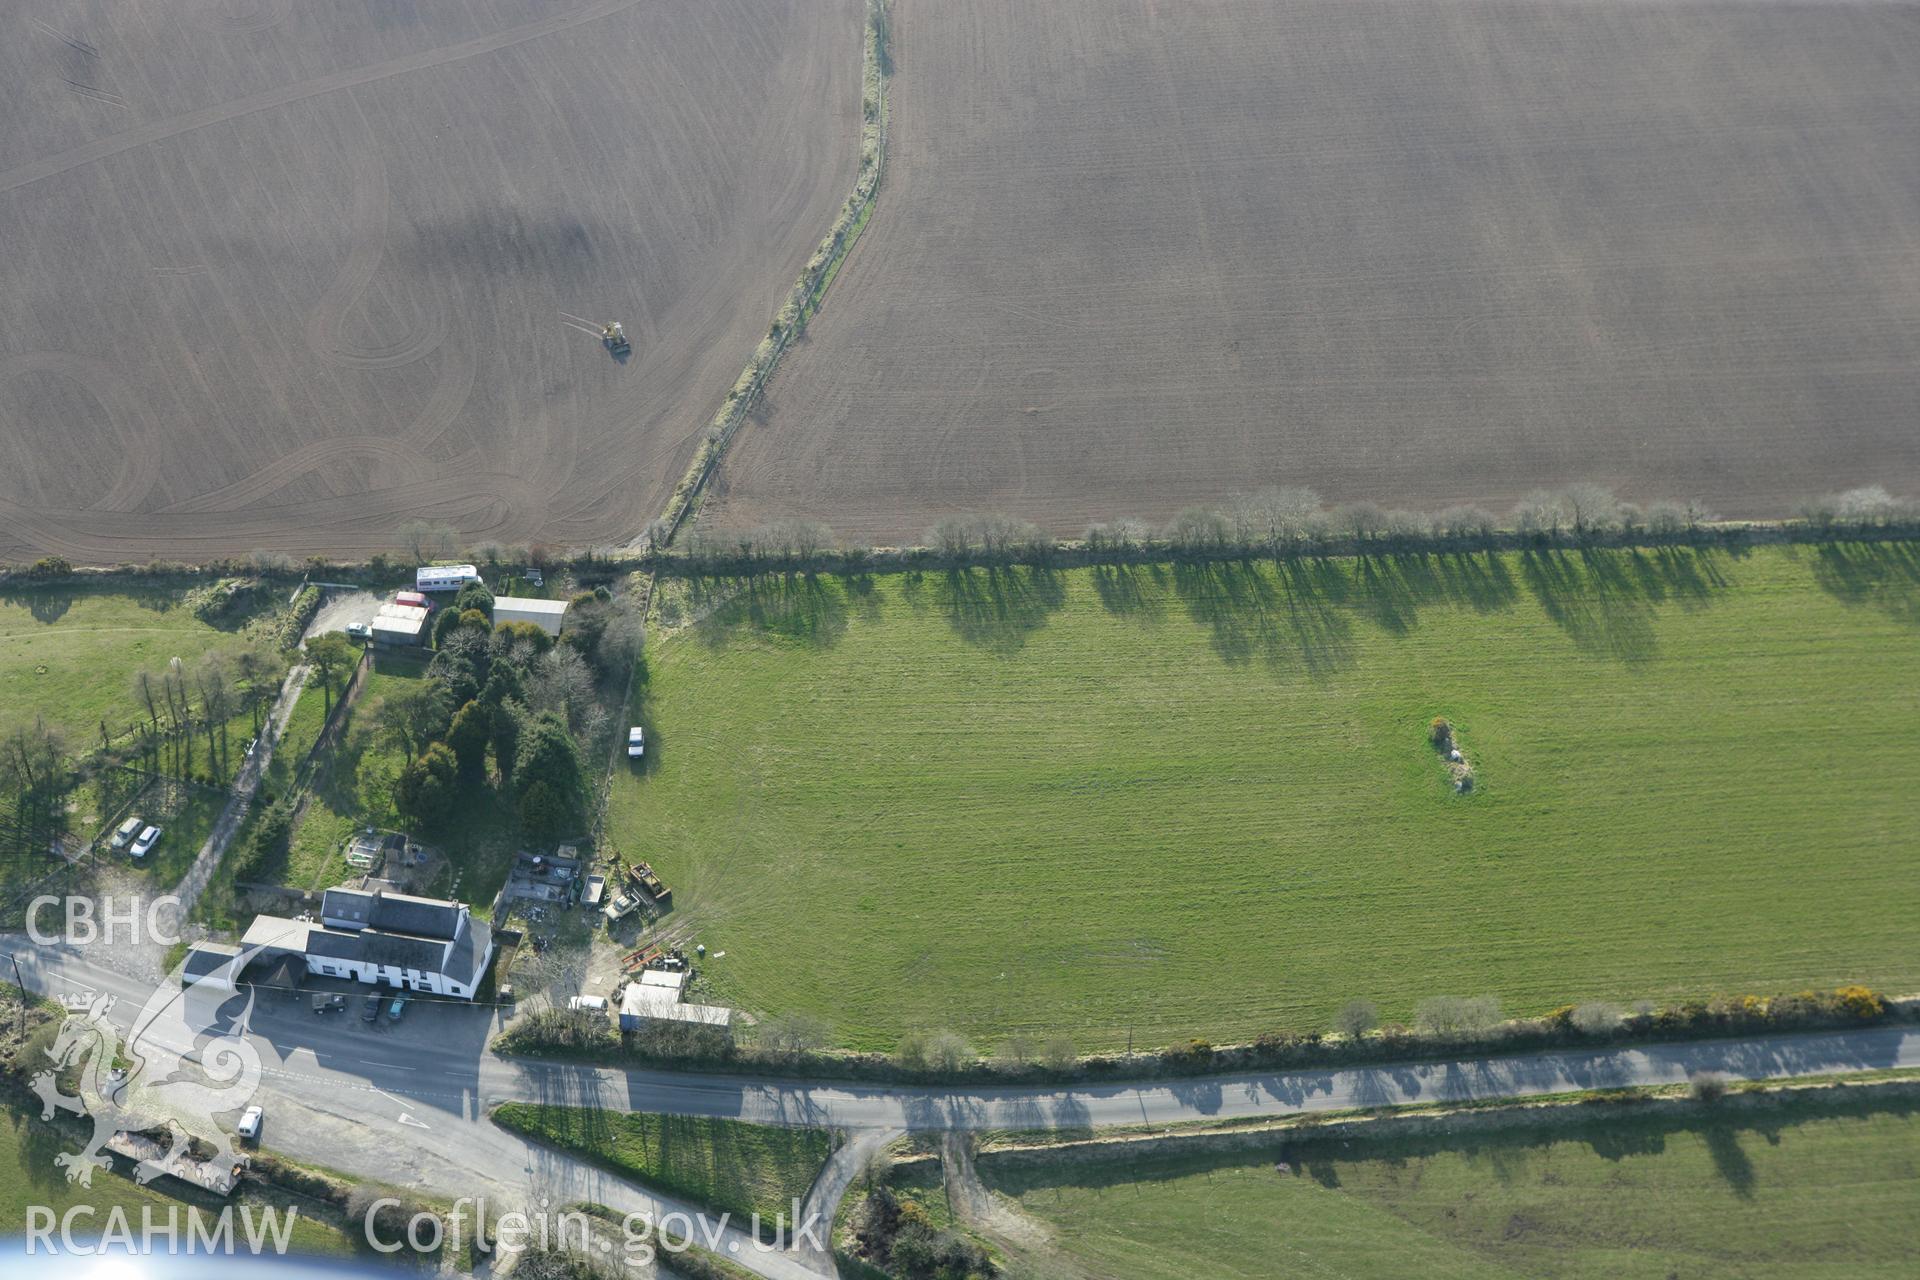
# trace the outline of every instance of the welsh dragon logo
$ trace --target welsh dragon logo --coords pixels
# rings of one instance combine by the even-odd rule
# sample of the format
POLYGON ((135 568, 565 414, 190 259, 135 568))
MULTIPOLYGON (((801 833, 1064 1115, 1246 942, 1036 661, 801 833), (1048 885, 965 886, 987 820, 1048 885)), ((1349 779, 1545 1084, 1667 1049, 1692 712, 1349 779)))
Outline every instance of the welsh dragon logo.
MULTIPOLYGON (((92 1138, 80 1153, 61 1153, 54 1158, 70 1182, 90 1186, 94 1170, 111 1167, 103 1146, 120 1131, 166 1131, 170 1147, 158 1161, 141 1161, 135 1177, 143 1185, 161 1174, 163 1165, 185 1153, 192 1138, 216 1149, 215 1160, 225 1167, 238 1162, 230 1134, 214 1117, 244 1107, 251 1101, 261 1078, 260 1054, 246 1038, 254 1003, 252 992, 227 1031, 215 1031, 222 1006, 238 997, 231 988, 207 982, 183 984, 183 964, 149 996, 124 1039, 110 1016, 116 1002, 112 996, 97 996, 84 1011, 70 1013, 47 1052, 54 1066, 35 1075, 30 1084, 43 1103, 42 1120, 52 1120, 57 1109, 92 1118, 92 1138), (78 1070, 78 1093, 71 1095, 61 1092, 60 1075, 78 1070)), ((236 975, 257 952, 243 953, 228 970, 236 975)))

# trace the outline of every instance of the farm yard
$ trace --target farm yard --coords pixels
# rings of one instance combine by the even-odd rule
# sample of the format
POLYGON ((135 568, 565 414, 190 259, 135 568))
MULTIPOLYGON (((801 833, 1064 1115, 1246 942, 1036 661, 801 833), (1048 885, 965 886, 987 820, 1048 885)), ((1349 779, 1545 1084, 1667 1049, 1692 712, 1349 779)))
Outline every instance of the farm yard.
POLYGON ((703 520, 720 530, 800 515, 856 540, 910 546, 943 514, 1000 511, 1066 536, 1118 515, 1161 522, 1186 505, 1265 483, 1309 484, 1331 499, 1427 509, 1469 500, 1503 511, 1530 488, 1592 478, 1635 500, 1695 495, 1731 517, 1782 516, 1801 497, 1875 480, 1908 491, 1920 480, 1920 259, 1917 252, 1920 31, 1901 5, 1410 3, 1373 0, 1235 0, 1211 4, 897 0, 887 183, 862 242, 720 469, 703 520))
POLYGON ((633 710, 649 741, 645 767, 616 778, 607 834, 676 887, 676 917, 709 947, 708 998, 763 1015, 812 1014, 845 1046, 890 1051, 907 1032, 953 1029, 987 1052, 1006 1035, 1068 1035, 1082 1051, 1324 1028, 1348 998, 1375 999, 1391 1021, 1431 994, 1494 994, 1515 1014, 1591 999, 1630 1001, 1865 982, 1904 991, 1918 983, 1901 842, 1920 790, 1919 577, 1904 545, 1566 552, 1035 571, 1029 569, 677 584, 661 607, 682 626, 653 640, 633 710), (1449 716, 1478 784, 1459 796, 1426 735, 1433 716, 1449 716))
MULTIPOLYGON (((1575 1125, 1466 1134, 1448 1141, 1398 1138, 1333 1145, 1277 1138, 1271 1151, 1134 1159, 1118 1156, 1032 1168, 979 1165, 984 1182, 1030 1225, 1021 1243, 1010 1247, 1007 1274, 1022 1280, 1073 1280, 1090 1274, 1142 1280, 1267 1277, 1283 1257, 1289 1274, 1355 1277, 1613 1277, 1900 1276, 1911 1270, 1905 1239, 1920 1212, 1920 1124, 1908 1099, 1879 1110, 1816 1097, 1763 1111, 1692 1120, 1621 1113, 1575 1125)), ((920 1193, 936 1209, 943 1197, 936 1186, 920 1193)))
POLYGON ((58 554, 78 562, 210 558, 258 549, 361 554, 394 546, 394 527, 411 517, 452 524, 463 538, 582 545, 627 540, 659 511, 705 424, 846 193, 857 161, 861 10, 858 0, 723 0, 695 5, 612 0, 441 0, 362 6, 259 3, 72 6, 32 0, 0 47, 0 234, 11 250, 0 264, 0 560, 58 554), (616 362, 590 328, 620 318, 633 350, 616 362))

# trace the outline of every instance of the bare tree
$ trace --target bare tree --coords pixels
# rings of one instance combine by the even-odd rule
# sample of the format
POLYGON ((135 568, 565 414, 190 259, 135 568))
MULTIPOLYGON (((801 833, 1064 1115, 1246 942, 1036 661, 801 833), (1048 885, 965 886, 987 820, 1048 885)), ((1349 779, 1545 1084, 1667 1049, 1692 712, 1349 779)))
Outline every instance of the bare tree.
POLYGON ((147 710, 153 731, 157 733, 159 722, 157 699, 158 679, 150 672, 144 669, 134 672, 131 683, 134 696, 147 710))
POLYGON ((1168 526, 1166 533, 1168 540, 1175 548, 1188 553, 1202 553, 1221 550, 1230 545, 1231 527, 1225 517, 1211 508, 1195 506, 1182 510, 1168 526))
POLYGON ((1476 997, 1438 996, 1421 1000, 1415 1007, 1415 1027, 1427 1036, 1443 1039, 1456 1039, 1485 1034, 1499 1025, 1501 1018, 1498 1002, 1493 997, 1476 997))
POLYGON ((1646 525, 1649 532, 1657 537, 1667 538, 1676 537, 1688 528, 1687 508, 1681 504, 1670 501, 1660 500, 1649 504, 1646 513, 1646 525))
POLYGON ((1378 1006, 1372 1001, 1364 999, 1355 999, 1347 1002, 1341 1009, 1336 1018, 1337 1029, 1349 1038, 1357 1040, 1379 1025, 1378 1006))
POLYGON ((1497 524, 1491 515, 1479 507, 1470 505, 1457 505, 1446 508, 1435 517, 1435 530, 1452 539, 1485 538, 1491 535, 1497 524))
POLYGON ((790 1060, 818 1050, 828 1042, 829 1034, 825 1024, 810 1015, 802 1013, 791 1013, 771 1018, 761 1024, 758 1033, 758 1042, 763 1051, 773 1057, 790 1060))
POLYGON ((1056 1035, 1049 1038, 1042 1047, 1041 1052, 1042 1059, 1049 1068, 1057 1072, 1064 1071, 1074 1066, 1078 1059, 1077 1051, 1071 1039, 1064 1035, 1056 1035))
POLYGON ((1535 490, 1526 495, 1514 509, 1513 516, 1515 529, 1524 534, 1557 538, 1568 518, 1562 495, 1546 490, 1535 490))
POLYGON ((193 676, 200 697, 210 758, 223 759, 227 721, 233 713, 231 690, 226 656, 216 651, 204 655, 193 676))
POLYGON ((964 517, 950 516, 939 520, 931 531, 931 539, 943 555, 952 558, 963 558, 972 550, 973 536, 970 523, 964 517))
POLYGON ((1602 1001, 1591 1001, 1578 1004, 1568 1017, 1572 1025, 1585 1034, 1594 1035, 1609 1035, 1619 1026, 1622 1016, 1618 1006, 1602 1001))
POLYGON ((1620 502, 1610 490, 1594 483, 1580 482, 1568 486, 1562 491, 1561 500, 1575 537, 1583 541, 1594 535, 1611 529, 1618 524, 1620 502))
POLYGON ((1369 542, 1378 536, 1386 526, 1386 515, 1378 505, 1368 500, 1343 504, 1335 509, 1332 514, 1333 526, 1339 531, 1361 543, 1369 542))

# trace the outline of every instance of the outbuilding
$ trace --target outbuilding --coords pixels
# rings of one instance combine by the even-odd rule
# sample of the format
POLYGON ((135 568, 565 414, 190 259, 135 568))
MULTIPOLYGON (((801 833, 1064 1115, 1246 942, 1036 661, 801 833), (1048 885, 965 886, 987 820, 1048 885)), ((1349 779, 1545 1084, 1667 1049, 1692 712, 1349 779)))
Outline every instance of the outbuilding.
POLYGON ((234 946, 203 941, 193 944, 186 954, 182 971, 182 986, 204 985, 214 990, 233 990, 237 980, 241 950, 234 946))
POLYGON ((383 647, 417 647, 422 643, 429 611, 425 608, 392 603, 381 605, 370 625, 370 636, 374 643, 383 647))
POLYGON ((532 623, 553 636, 558 636, 562 631, 569 602, 525 597, 499 596, 494 598, 493 619, 496 625, 514 622, 532 623))

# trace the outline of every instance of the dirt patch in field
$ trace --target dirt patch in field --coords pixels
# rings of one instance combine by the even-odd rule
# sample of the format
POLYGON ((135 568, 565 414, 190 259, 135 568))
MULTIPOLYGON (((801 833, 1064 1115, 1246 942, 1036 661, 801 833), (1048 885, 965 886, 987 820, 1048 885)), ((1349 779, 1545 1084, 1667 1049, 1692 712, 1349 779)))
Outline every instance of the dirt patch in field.
POLYGON ((80 561, 209 557, 261 548, 346 554, 393 546, 393 528, 413 516, 451 522, 468 538, 582 544, 624 541, 660 510, 707 421, 848 190, 856 164, 862 8, 858 0, 483 0, 357 6, 219 3, 69 5, 30 0, 0 44, 0 237, 10 248, 0 266, 0 559, 56 552, 80 561), (616 362, 592 330, 613 317, 624 321, 632 355, 616 362))
POLYGON ((1614 5, 1122 0, 897 0, 888 181, 864 239, 721 469, 705 520, 720 528, 803 514, 870 541, 919 541, 940 513, 1003 510, 1069 535, 1114 514, 1164 519, 1185 504, 1269 483, 1312 484, 1329 498, 1431 507, 1472 500, 1502 511, 1533 486, 1592 478, 1634 498, 1698 495, 1729 515, 1778 516, 1803 494, 1877 480, 1901 490, 1920 484, 1920 153, 1919 28, 1899 5, 1683 3, 1614 5))

